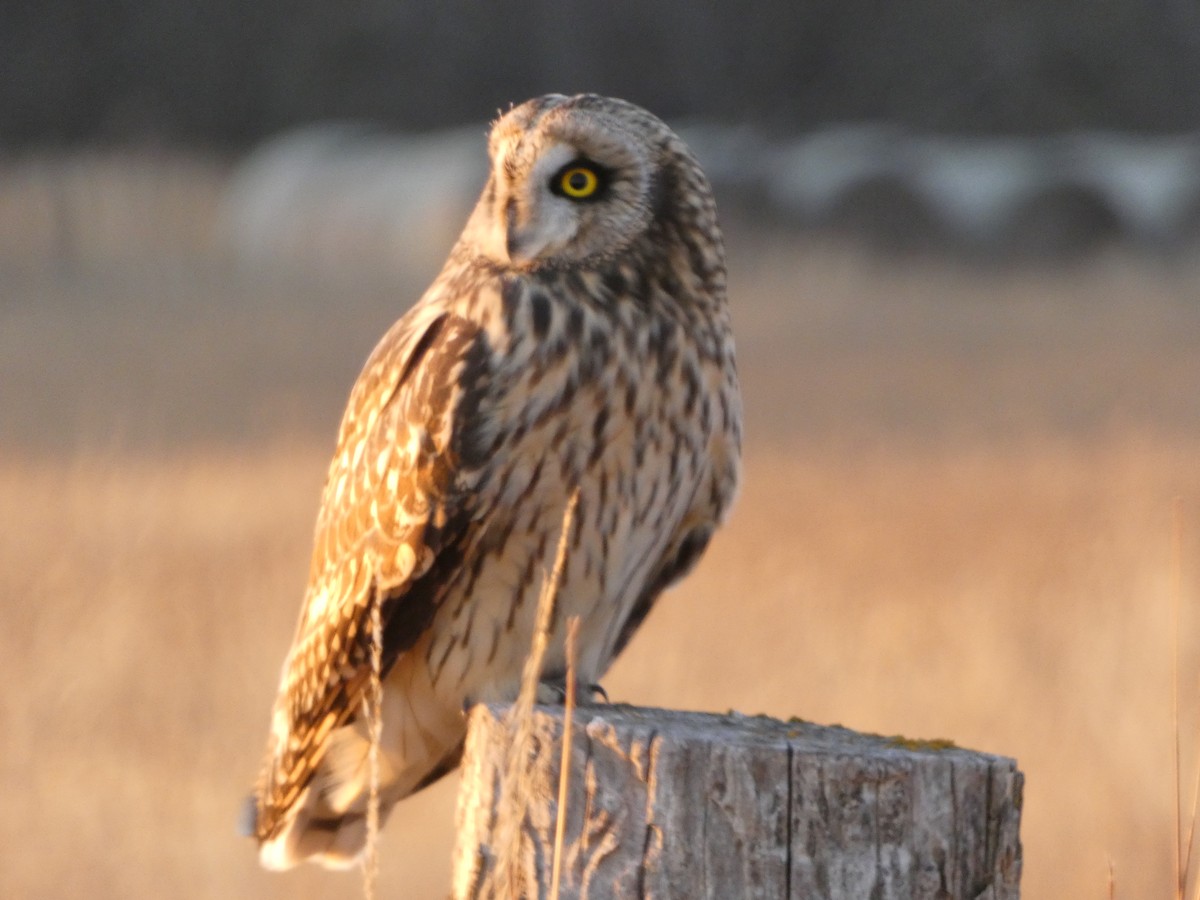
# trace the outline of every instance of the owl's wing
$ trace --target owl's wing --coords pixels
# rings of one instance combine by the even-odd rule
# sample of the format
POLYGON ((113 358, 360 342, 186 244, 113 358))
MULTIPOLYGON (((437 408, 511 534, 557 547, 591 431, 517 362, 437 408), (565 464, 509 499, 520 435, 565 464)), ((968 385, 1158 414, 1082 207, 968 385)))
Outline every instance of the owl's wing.
POLYGON ((260 840, 268 839, 311 779, 326 750, 330 733, 361 712, 370 675, 370 604, 378 597, 382 605, 384 672, 427 629, 436 610, 437 592, 420 580, 440 558, 453 557, 474 516, 475 489, 483 475, 491 439, 487 416, 480 414, 480 400, 488 385, 488 348, 476 325, 458 316, 419 305, 393 327, 376 348, 353 389, 322 497, 309 581, 297 633, 285 664, 275 711, 267 765, 259 785, 255 833, 260 840))

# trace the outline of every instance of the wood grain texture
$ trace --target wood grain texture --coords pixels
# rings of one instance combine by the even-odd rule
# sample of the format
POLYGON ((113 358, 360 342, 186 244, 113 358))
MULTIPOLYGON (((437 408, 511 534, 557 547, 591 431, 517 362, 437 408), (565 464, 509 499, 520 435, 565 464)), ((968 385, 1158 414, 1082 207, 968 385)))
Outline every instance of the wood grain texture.
MULTIPOLYGON (((1017 900, 1021 867, 1019 830, 1023 779, 1013 760, 944 745, 860 734, 841 728, 738 715, 717 715, 606 705, 575 710, 561 898, 570 898, 845 898, 966 898, 970 900, 1017 900)), ((459 798, 453 897, 548 897, 560 770, 562 708, 537 706, 523 755, 527 765, 516 788, 525 797, 512 873, 505 884, 496 884, 497 804, 511 742, 502 707, 478 706, 472 711, 459 798)))

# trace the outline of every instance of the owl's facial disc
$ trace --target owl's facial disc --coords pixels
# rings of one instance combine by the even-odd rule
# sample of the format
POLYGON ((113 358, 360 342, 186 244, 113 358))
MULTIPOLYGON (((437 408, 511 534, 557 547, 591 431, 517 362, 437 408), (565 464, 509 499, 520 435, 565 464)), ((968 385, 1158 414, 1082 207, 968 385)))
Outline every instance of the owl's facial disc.
POLYGON ((639 238, 651 222, 654 162, 658 148, 621 119, 595 110, 582 98, 547 97, 515 108, 495 123, 489 139, 492 175, 463 236, 477 252, 501 266, 519 269, 569 265, 614 256, 639 238))

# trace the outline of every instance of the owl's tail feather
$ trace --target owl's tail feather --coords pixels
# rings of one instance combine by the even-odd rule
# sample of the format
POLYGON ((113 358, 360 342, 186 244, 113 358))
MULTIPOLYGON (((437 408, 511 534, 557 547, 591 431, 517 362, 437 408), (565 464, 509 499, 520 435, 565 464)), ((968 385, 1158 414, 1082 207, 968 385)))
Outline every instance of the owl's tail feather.
MULTIPOLYGON (((370 790, 367 764, 368 742, 360 727, 350 724, 332 733, 324 759, 310 782, 280 819, 270 835, 259 840, 260 863, 269 870, 287 870, 307 860, 331 869, 347 869, 361 862, 367 839, 367 808, 370 790)), ((435 782, 459 765, 463 747, 461 742, 428 772, 397 771, 384 753, 380 755, 379 817, 381 826, 395 802, 435 782)), ((252 795, 247 801, 240 825, 242 832, 255 836, 260 799, 252 795)))
MULTIPOLYGON (((308 783, 276 820, 268 834, 258 833, 260 862, 266 868, 274 870, 288 869, 304 861, 316 862, 328 868, 343 869, 355 865, 365 847, 369 742, 358 723, 351 723, 332 732, 329 736, 323 757, 308 783)), ((380 755, 380 818, 402 794, 397 774, 384 753, 380 755)))
POLYGON ((311 786, 301 794, 296 804, 271 837, 261 842, 259 849, 260 862, 265 868, 273 870, 287 870, 307 860, 331 869, 345 869, 356 865, 365 847, 366 835, 366 816, 361 813, 350 812, 334 817, 317 816, 312 800, 313 792, 311 786))

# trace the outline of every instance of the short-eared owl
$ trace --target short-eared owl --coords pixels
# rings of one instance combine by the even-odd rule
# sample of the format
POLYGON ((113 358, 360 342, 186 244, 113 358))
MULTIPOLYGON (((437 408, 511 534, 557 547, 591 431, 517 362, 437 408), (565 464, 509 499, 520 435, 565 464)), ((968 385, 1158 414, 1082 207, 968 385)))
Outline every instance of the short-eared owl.
POLYGON ((552 567, 567 501, 579 489, 545 665, 546 678, 563 678, 565 622, 580 616, 578 682, 596 684, 664 589, 696 562, 730 505, 739 476, 741 408, 727 302, 723 247, 709 183, 685 144, 655 116, 627 102, 593 95, 549 95, 517 106, 494 123, 489 137, 490 177, 459 241, 430 289, 376 346, 351 393, 321 501, 307 592, 273 712, 267 759, 248 823, 266 867, 285 868, 307 859, 342 867, 358 858, 365 844, 369 743, 364 701, 371 680, 371 609, 377 603, 382 621, 382 734, 378 767, 380 813, 456 765, 464 737, 466 704, 515 698, 530 643, 541 582, 552 567))

